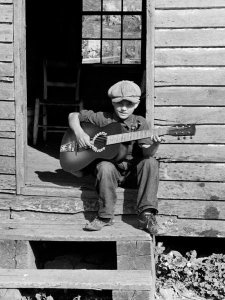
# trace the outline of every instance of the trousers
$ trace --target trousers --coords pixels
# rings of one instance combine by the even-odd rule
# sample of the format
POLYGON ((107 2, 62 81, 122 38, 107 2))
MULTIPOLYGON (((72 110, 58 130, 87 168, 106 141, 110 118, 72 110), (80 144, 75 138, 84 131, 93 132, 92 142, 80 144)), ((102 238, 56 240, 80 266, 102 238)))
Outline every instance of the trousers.
POLYGON ((102 161, 96 165, 96 190, 98 194, 99 198, 99 205, 98 216, 102 218, 113 218, 114 214, 115 206, 117 199, 116 190, 118 186, 134 188, 138 188, 137 199, 137 213, 139 214, 143 211, 147 209, 153 209, 156 213, 158 210, 158 201, 157 196, 159 181, 159 166, 158 162, 155 158, 151 157, 150 158, 146 158, 139 161, 135 164, 130 167, 128 172, 125 173, 125 174, 112 163, 108 161, 102 161))

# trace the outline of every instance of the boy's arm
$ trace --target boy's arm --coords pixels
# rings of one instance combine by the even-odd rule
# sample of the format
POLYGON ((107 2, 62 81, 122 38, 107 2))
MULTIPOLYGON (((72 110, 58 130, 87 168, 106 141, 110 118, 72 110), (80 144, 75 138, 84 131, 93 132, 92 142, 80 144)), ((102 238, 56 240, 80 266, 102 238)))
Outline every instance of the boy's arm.
POLYGON ((75 135, 77 142, 80 147, 84 147, 88 146, 91 147, 91 144, 89 135, 85 133, 85 132, 82 128, 80 124, 79 115, 79 113, 77 112, 72 112, 74 113, 70 113, 68 119, 70 129, 71 128, 75 135))
POLYGON ((142 144, 141 146, 144 158, 145 157, 153 157, 157 151, 159 147, 160 143, 164 140, 162 138, 156 135, 153 135, 151 138, 151 139, 153 142, 151 145, 147 144, 142 144))

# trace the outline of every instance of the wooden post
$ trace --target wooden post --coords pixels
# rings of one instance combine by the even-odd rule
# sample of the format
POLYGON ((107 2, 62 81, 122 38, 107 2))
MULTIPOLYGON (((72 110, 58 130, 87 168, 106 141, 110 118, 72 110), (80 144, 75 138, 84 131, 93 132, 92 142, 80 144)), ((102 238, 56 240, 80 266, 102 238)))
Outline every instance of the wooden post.
POLYGON ((17 194, 21 193, 21 189, 24 185, 25 177, 25 157, 27 141, 27 103, 26 98, 27 98, 26 75, 26 42, 25 19, 25 0, 15 0, 14 3, 14 65, 15 71, 14 75, 15 81, 15 94, 16 116, 16 172, 17 194))
POLYGON ((154 80, 155 82, 154 60, 155 44, 154 46, 155 26, 154 22, 155 6, 155 0, 147 0, 147 20, 146 41, 146 118, 150 124, 152 129, 154 126, 154 80))

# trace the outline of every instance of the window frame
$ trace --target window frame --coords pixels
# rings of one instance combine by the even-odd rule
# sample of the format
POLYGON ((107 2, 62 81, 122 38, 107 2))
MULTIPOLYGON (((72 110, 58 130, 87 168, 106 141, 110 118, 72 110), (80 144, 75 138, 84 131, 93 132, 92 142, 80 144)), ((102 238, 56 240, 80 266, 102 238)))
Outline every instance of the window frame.
POLYGON ((103 1, 105 0, 100 0, 101 2, 101 11, 87 11, 83 10, 83 4, 82 7, 82 19, 84 15, 85 16, 89 16, 93 15, 94 16, 100 16, 100 38, 83 38, 83 32, 81 32, 81 54, 82 52, 82 45, 83 40, 87 40, 100 41, 100 55, 99 62, 93 63, 83 63, 83 60, 82 63, 84 65, 91 65, 96 64, 109 66, 112 65, 120 65, 124 66, 135 65, 141 65, 144 63, 145 49, 144 41, 145 35, 145 29, 143 25, 146 23, 145 13, 146 1, 148 0, 142 0, 142 9, 139 11, 124 11, 122 10, 123 4, 123 0, 121 0, 121 10, 119 11, 112 11, 114 10, 104 11, 103 8, 103 1), (107 38, 103 37, 103 16, 105 16, 106 15, 114 15, 121 16, 121 34, 120 38, 107 38), (126 16, 131 16, 133 15, 137 15, 141 16, 141 37, 132 39, 130 38, 124 38, 123 35, 123 17, 126 16), (141 52, 140 63, 123 63, 123 41, 140 41, 141 43, 141 52), (121 50, 120 53, 120 62, 118 63, 104 63, 103 61, 104 59, 102 51, 103 47, 102 46, 104 40, 120 41, 121 50))
MULTIPOLYGON (((42 187, 34 185, 31 186, 26 184, 27 148, 27 101, 26 56, 26 23, 25 19, 26 13, 25 0, 13 0, 14 14, 13 24, 14 38, 14 76, 15 88, 14 92, 15 96, 15 107, 16 115, 15 113, 16 136, 15 142, 16 156, 15 158, 16 162, 16 194, 37 196, 80 197, 81 195, 81 191, 77 189, 63 188, 42 187)), ((153 126, 154 124, 154 47, 154 34, 155 30, 154 25, 155 24, 154 17, 155 6, 154 4, 155 0, 147 0, 146 11, 146 117, 149 123, 153 126)))

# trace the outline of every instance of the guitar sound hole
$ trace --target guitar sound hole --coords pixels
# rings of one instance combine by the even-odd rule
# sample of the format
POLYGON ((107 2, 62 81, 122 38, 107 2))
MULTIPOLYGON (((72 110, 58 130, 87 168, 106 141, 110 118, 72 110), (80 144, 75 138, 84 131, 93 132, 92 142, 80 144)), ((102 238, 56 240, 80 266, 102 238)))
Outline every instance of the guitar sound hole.
POLYGON ((105 147, 106 145, 106 141, 107 137, 103 135, 101 135, 97 136, 94 140, 94 145, 97 149, 101 149, 105 147))

